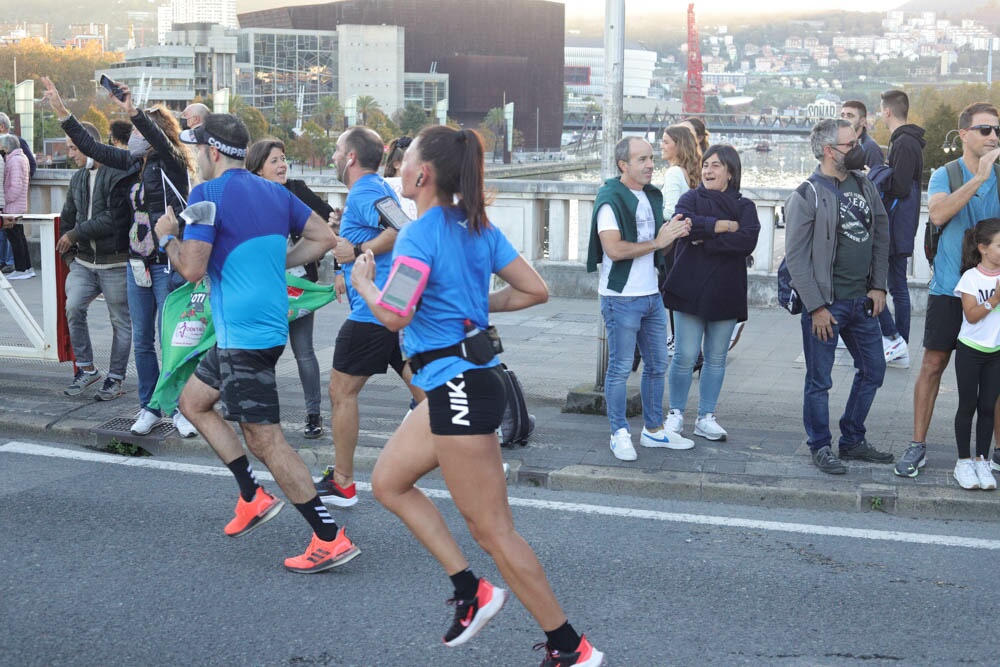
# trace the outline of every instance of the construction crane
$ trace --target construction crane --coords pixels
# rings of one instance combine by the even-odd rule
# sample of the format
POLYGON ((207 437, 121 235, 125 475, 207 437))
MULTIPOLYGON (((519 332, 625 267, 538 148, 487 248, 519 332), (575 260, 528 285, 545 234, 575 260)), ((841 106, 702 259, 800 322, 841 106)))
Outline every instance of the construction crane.
POLYGON ((688 7, 687 24, 687 83, 683 93, 683 110, 687 113, 705 113, 705 100, 702 85, 702 72, 703 68, 700 50, 700 44, 694 9, 694 3, 690 3, 688 7))

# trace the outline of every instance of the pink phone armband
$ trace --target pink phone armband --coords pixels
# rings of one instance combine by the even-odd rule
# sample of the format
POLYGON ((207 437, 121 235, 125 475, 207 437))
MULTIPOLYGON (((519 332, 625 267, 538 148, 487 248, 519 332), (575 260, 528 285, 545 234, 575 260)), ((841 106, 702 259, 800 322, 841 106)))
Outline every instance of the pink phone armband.
POLYGON ((381 306, 403 317, 409 316, 424 291, 430 272, 430 266, 418 260, 403 255, 395 259, 390 275, 376 303, 381 306))

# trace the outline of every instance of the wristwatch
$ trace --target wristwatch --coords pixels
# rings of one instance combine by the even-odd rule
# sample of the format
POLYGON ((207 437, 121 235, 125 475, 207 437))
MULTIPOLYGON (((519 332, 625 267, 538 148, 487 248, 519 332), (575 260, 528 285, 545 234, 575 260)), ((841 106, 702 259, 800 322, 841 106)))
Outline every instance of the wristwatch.
POLYGON ((161 250, 165 250, 169 242, 176 239, 176 236, 168 234, 164 236, 159 239, 159 246, 161 250))
POLYGON ((986 311, 992 311, 993 307, 992 303, 988 300, 985 300, 982 305, 988 310, 986 311))
POLYGON ((364 251, 361 244, 355 244, 353 247, 355 258, 360 257, 363 253, 364 255, 364 251))

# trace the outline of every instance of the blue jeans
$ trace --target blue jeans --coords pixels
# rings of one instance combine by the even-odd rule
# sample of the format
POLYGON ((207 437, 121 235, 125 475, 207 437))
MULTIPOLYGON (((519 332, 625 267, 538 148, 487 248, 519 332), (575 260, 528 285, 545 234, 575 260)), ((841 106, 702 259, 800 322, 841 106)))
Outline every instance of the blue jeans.
POLYGON ((895 317, 889 311, 888 307, 884 309, 878 318, 882 334, 887 337, 900 336, 909 343, 911 311, 910 297, 908 289, 906 272, 908 261, 908 256, 900 255, 890 255, 888 267, 888 289, 892 299, 895 317))
POLYGON ((693 368, 702 349, 702 342, 704 338, 704 361, 700 376, 700 387, 698 413, 699 417, 715 412, 725 375, 726 360, 731 336, 737 320, 707 321, 694 315, 674 311, 675 352, 669 368, 669 408, 684 411, 693 379, 693 368))
POLYGON ((85 367, 92 365, 95 361, 88 323, 88 309, 98 295, 103 293, 113 331, 112 344, 107 377, 124 381, 132 343, 132 332, 128 305, 125 267, 91 269, 75 260, 71 265, 65 283, 66 304, 65 309, 73 352, 78 366, 85 367))
POLYGON ((289 343, 292 349, 297 365, 299 377, 303 389, 307 414, 320 414, 321 397, 320 390, 320 370, 313 343, 314 313, 310 313, 289 323, 289 343))
POLYGON ((138 383, 139 400, 142 408, 147 408, 159 377, 159 366, 156 345, 158 337, 162 347, 161 316, 163 305, 170 292, 171 276, 165 265, 150 265, 149 270, 152 283, 152 287, 141 287, 135 283, 131 263, 127 268, 127 285, 128 303, 132 324, 132 336, 138 383))
POLYGON ((844 341, 857 369, 840 425, 841 436, 839 446, 846 449, 862 443, 866 435, 865 422, 878 389, 882 386, 886 368, 880 330, 877 320, 866 315, 864 307, 865 297, 836 301, 827 307, 837 323, 833 327, 833 335, 823 342, 812 333, 812 319, 809 313, 803 311, 801 321, 806 371, 803 407, 803 420, 810 449, 814 451, 833 443, 829 423, 829 391, 832 386, 831 374, 835 356, 838 334, 844 341))
POLYGON ((0 265, 14 264, 14 258, 11 246, 4 231, 0 229, 0 265))
POLYGON ((645 427, 650 429, 663 427, 663 397, 667 364, 666 332, 667 320, 661 296, 656 294, 637 297, 600 296, 601 313, 606 327, 609 356, 607 373, 605 379, 605 397, 611 432, 628 427, 626 416, 627 380, 631 372, 635 348, 637 343, 643 360, 640 389, 645 427))

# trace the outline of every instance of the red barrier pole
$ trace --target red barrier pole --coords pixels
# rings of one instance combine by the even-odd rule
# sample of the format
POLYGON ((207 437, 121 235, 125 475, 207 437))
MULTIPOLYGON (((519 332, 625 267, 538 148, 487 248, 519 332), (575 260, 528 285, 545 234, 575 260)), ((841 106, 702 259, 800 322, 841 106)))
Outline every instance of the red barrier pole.
MULTIPOLYGON (((66 278, 70 270, 63 261, 57 250, 55 254, 55 273, 57 302, 59 306, 57 310, 57 354, 60 362, 74 361, 74 373, 76 372, 75 357, 70 339, 68 323, 65 310, 66 297, 65 288, 66 278)), ((54 220, 57 241, 59 237, 59 217, 54 220)))

